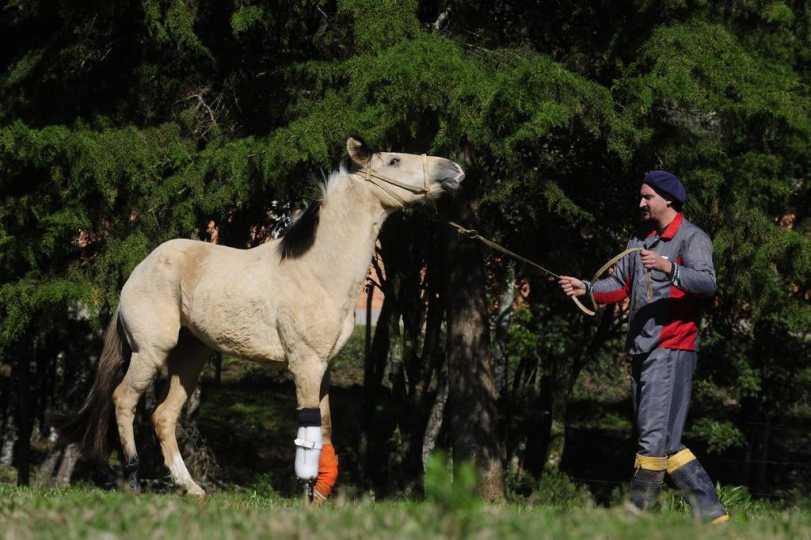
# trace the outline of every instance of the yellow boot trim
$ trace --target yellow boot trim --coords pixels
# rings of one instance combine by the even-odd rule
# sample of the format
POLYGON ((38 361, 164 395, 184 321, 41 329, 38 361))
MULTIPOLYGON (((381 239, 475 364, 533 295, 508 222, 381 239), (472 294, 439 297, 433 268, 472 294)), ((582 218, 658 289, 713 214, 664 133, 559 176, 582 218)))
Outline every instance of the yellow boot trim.
POLYGON ((667 469, 668 457, 644 456, 637 453, 634 465, 634 469, 642 469, 656 471, 662 471, 667 469))
POLYGON ((725 514, 716 518, 711 521, 711 524, 716 525, 714 524, 719 524, 729 522, 730 518, 729 514, 725 514))
POLYGON ((667 458, 667 473, 671 474, 688 463, 696 459, 693 453, 689 449, 685 448, 667 458))

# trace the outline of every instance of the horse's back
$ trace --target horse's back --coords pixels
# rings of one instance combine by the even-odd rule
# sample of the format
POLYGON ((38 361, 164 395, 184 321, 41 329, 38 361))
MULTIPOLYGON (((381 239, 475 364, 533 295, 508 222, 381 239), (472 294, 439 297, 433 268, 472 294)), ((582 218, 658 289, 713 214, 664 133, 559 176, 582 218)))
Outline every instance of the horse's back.
POLYGON ((200 262, 205 259, 213 246, 204 242, 185 239, 174 239, 162 243, 146 256, 133 270, 124 286, 122 295, 131 290, 142 292, 162 289, 167 291, 176 288, 183 280, 188 279, 200 262))

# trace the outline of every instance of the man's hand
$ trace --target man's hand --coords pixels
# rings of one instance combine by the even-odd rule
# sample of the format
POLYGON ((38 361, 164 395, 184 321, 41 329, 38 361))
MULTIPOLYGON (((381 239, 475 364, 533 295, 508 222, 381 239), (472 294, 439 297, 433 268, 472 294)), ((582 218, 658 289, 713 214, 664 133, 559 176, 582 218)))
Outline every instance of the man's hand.
POLYGON ((558 282, 564 293, 568 296, 581 296, 586 294, 586 287, 584 282, 576 278, 568 276, 561 276, 558 281, 558 282))
POLYGON ((641 261, 644 267, 649 270, 653 269, 661 271, 667 274, 671 274, 673 270, 673 265, 667 258, 660 256, 654 251, 650 250, 642 250, 640 253, 641 261))

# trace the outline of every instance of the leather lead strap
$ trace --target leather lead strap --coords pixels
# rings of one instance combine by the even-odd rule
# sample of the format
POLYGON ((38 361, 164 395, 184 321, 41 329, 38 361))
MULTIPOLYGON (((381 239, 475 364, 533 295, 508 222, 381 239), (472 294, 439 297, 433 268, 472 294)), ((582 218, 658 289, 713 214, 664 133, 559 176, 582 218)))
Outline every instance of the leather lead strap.
MULTIPOLYGON (((399 195, 385 185, 392 185, 418 195, 426 195, 430 192, 427 175, 427 156, 422 153, 423 186, 418 188, 381 174, 369 168, 364 167, 361 171, 363 179, 380 189, 396 202, 399 206, 404 207, 408 203, 399 195)), ((466 228, 452 221, 448 221, 449 225, 455 229, 462 236, 479 241, 491 248, 523 262, 544 273, 559 279, 560 275, 504 247, 497 243, 482 236, 475 230, 466 228)), ((623 251, 604 264, 594 275, 592 282, 598 280, 606 270, 615 264, 621 259, 631 253, 642 250, 642 248, 631 248, 623 251)), ((588 308, 575 296, 571 296, 572 300, 580 310, 588 316, 596 315, 597 304, 590 293, 590 297, 594 310, 588 308)), ((646 280, 648 300, 652 300, 652 291, 651 274, 649 270, 646 274, 646 280)))
MULTIPOLYGON (((560 275, 504 247, 497 243, 482 236, 476 231, 472 229, 468 229, 453 221, 448 221, 448 224, 458 232, 462 236, 479 241, 493 249, 521 261, 546 274, 559 279, 560 275)), ((632 253, 643 250, 637 247, 627 249, 613 257, 599 268, 592 279, 592 283, 600 278, 602 274, 624 257, 632 253)), ((592 305, 596 308, 593 310, 588 308, 575 296, 570 297, 578 308, 584 313, 589 316, 593 316, 596 314, 597 304, 594 299, 592 294, 590 294, 592 305)), ((650 272, 647 273, 648 296, 650 301, 652 293, 650 278, 650 272)))

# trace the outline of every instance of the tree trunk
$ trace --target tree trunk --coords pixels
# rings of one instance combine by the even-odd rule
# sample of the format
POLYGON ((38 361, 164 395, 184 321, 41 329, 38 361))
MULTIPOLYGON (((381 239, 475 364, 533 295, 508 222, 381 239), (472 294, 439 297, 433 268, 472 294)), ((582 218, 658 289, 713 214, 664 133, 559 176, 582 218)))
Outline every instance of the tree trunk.
POLYGON ((396 300, 393 294, 387 294, 384 298, 376 326, 369 354, 366 360, 364 370, 364 400, 363 437, 360 450, 364 460, 364 475, 367 486, 376 487, 382 483, 383 468, 382 464, 386 462, 385 449, 384 445, 389 433, 382 433, 385 429, 381 424, 387 425, 389 421, 381 422, 376 413, 382 388, 382 378, 390 351, 392 330, 396 328, 399 315, 396 305, 396 300))
POLYGON ((428 457, 435 447, 442 428, 449 392, 447 356, 440 338, 446 310, 447 280, 443 256, 447 249, 447 236, 440 233, 440 237, 430 244, 428 251, 427 295, 426 324, 422 353, 423 361, 427 370, 424 377, 424 386, 420 401, 420 410, 426 411, 427 417, 423 435, 421 455, 422 469, 424 473, 428 457), (431 389, 434 378, 436 382, 433 392, 431 389))
MULTIPOLYGON (((452 381, 448 403, 454 464, 472 459, 478 472, 480 495, 487 500, 498 500, 504 497, 502 447, 498 436, 497 395, 494 379, 493 359, 490 349, 489 327, 485 291, 486 277, 482 251, 479 245, 455 236, 449 240, 448 261, 454 263, 445 266, 450 270, 447 313, 449 381, 452 381)), ((461 221, 469 226, 476 226, 472 205, 466 201, 461 208, 461 221)))
POLYGON ((366 293, 365 318, 364 337, 364 365, 365 371, 370 365, 371 342, 372 336, 372 310, 373 298, 375 287, 373 283, 367 282, 365 287, 366 293))
POLYGON ((771 493, 770 477, 770 459, 769 452, 772 433, 772 429, 771 416, 767 413, 764 417, 764 421, 759 430, 761 443, 757 471, 757 481, 754 488, 761 493, 771 493))
POLYGON ((449 384, 446 375, 438 391, 428 419, 424 434, 421 455, 423 472, 426 470, 428 459, 430 455, 436 447, 437 440, 441 430, 449 393, 449 384))
POLYGON ((500 399, 504 400, 508 397, 509 367, 509 358, 507 352, 507 343, 509 335, 509 328, 513 310, 513 304, 515 296, 515 274, 512 263, 507 262, 504 280, 504 288, 500 294, 499 305, 499 312, 496 318, 494 328, 495 332, 494 357, 496 387, 500 399))
POLYGON ((31 439, 33 428, 33 416, 30 391, 30 380, 31 358, 18 349, 22 347, 17 347, 18 354, 12 375, 12 379, 14 387, 12 392, 15 397, 15 405, 14 418, 17 431, 17 435, 13 449, 13 464, 17 471, 17 485, 28 485, 30 481, 30 461, 31 439))
POLYGON ((17 430, 14 424, 14 398, 15 394, 13 390, 14 385, 13 370, 12 366, 7 366, 0 364, 0 368, 3 368, 2 379, 2 387, 0 387, 0 418, 0 465, 5 466, 11 466, 13 462, 13 449, 16 439, 17 430))

